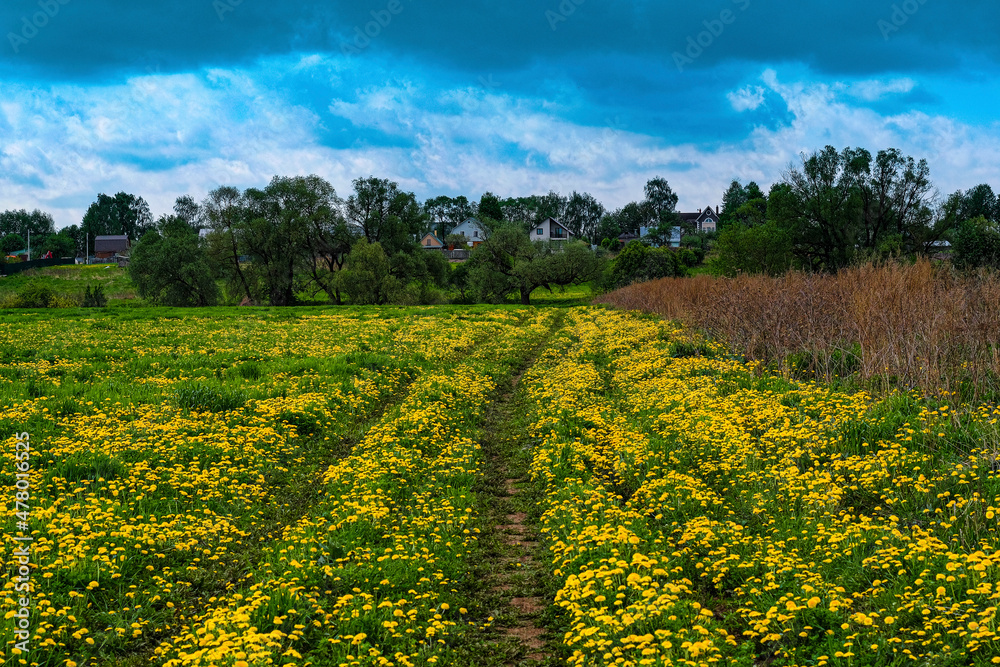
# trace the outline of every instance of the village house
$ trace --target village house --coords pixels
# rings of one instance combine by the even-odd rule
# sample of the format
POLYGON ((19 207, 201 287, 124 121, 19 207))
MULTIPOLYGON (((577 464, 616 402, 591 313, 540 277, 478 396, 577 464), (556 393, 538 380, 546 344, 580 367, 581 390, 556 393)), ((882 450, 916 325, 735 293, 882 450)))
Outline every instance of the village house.
POLYGON ((572 236, 566 227, 554 218, 550 217, 529 230, 529 235, 532 241, 566 241, 572 236))
POLYGON ((445 245, 433 232, 429 232, 424 235, 419 244, 425 249, 438 250, 444 249, 445 245))
POLYGON ((480 221, 474 218, 468 218, 450 231, 450 235, 462 235, 466 237, 468 246, 475 247, 484 241, 487 237, 487 233, 480 221))
POLYGON ((130 246, 128 237, 124 235, 106 235, 102 236, 95 236, 94 246, 96 259, 111 259, 120 254, 122 255, 126 254, 130 246))
POLYGON ((718 207, 713 208, 709 206, 704 209, 700 209, 695 213, 679 213, 681 219, 694 227, 697 233, 717 232, 717 225, 719 217, 719 212, 718 207))

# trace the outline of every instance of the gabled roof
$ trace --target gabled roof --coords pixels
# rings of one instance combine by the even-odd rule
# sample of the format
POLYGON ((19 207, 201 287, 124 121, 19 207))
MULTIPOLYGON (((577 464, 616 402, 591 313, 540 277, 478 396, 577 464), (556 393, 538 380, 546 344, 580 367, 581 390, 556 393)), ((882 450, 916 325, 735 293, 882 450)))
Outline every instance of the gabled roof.
MULTIPOLYGON (((436 245, 443 247, 445 244, 438 238, 436 234, 432 232, 427 232, 421 239, 421 245, 424 245, 424 241, 428 239, 428 236, 436 245)), ((425 245, 424 247, 430 247, 425 245)))
POLYGON ((453 229, 453 231, 464 227, 477 229, 482 231, 486 230, 478 219, 470 217, 463 221, 453 229))
POLYGON ((129 247, 129 238, 125 235, 105 235, 105 236, 95 236, 95 252, 118 252, 127 250, 129 247))
POLYGON ((715 209, 710 206, 697 212, 691 213, 685 213, 683 212, 679 214, 682 220, 686 221, 701 222, 710 218, 716 221, 719 216, 715 209))

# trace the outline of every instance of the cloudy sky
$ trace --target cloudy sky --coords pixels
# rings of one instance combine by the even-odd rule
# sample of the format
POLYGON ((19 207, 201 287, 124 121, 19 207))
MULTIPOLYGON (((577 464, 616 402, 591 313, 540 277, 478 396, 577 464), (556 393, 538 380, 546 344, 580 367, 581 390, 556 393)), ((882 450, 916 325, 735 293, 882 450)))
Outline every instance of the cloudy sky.
POLYGON ((687 2, 532 0, 441 2, 434 0, 357 0, 346 2, 235 0, 177 0, 165 4, 113 0, 3 0, 0 11, 0 208, 40 208, 53 214, 59 227, 77 222, 98 193, 132 192, 148 199, 155 215, 168 211, 178 194, 200 197, 219 185, 264 186, 273 175, 320 174, 346 196, 358 176, 390 177, 422 198, 445 194, 478 198, 486 189, 507 197, 547 191, 589 191, 611 208, 642 197, 644 182, 657 174, 669 179, 684 211, 716 203, 733 177, 769 186, 804 152, 827 146, 897 147, 930 163, 933 180, 943 194, 985 182, 1000 188, 1000 137, 998 76, 1000 5, 993 0, 904 0, 849 0, 795 4, 773 0, 718 0, 687 2))

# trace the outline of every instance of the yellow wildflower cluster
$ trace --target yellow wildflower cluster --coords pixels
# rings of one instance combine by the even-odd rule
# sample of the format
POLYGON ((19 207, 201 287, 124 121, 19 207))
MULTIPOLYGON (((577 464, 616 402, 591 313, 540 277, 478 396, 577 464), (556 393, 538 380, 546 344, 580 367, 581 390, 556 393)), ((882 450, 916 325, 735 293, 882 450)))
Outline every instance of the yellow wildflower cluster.
MULTIPOLYGON (((958 453, 935 441, 949 410, 922 410, 915 420, 892 421, 899 395, 878 401, 863 393, 839 393, 822 386, 758 375, 724 351, 669 324, 626 313, 578 309, 558 341, 524 378, 532 403, 532 434, 537 440, 532 473, 546 491, 542 528, 551 549, 551 571, 561 586, 556 598, 567 627, 563 640, 574 664, 761 664, 788 665, 991 664, 1000 649, 996 633, 1000 556, 995 517, 1000 510, 1000 487, 994 458, 982 448, 958 453)), ((989 429, 998 412, 983 408, 977 421, 989 429)))
MULTIPOLYGON (((3 391, 14 398, 0 414, 10 433, 28 431, 32 435, 31 508, 33 616, 30 664, 81 663, 140 653, 169 664, 300 664, 300 651, 369 661, 371 647, 382 635, 405 634, 399 645, 428 656, 461 616, 444 601, 462 574, 461 559, 474 537, 470 486, 478 466, 474 419, 502 361, 538 337, 545 326, 510 312, 484 312, 479 316, 364 313, 286 316, 264 312, 210 318, 91 320, 40 319, 31 329, 4 332, 7 356, 22 360, 0 365, 3 391), (409 387, 404 404, 390 409, 347 458, 338 458, 387 404, 409 387), (379 569, 406 571, 398 580, 379 569), (473 350, 474 358, 450 370, 473 350)), ((0 660, 18 660, 13 644, 16 611, 14 542, 0 546, 3 581, 0 660)), ((0 484, 12 489, 15 449, 9 436, 1 455, 0 484)), ((18 535, 13 516, 7 517, 4 533, 18 535)))

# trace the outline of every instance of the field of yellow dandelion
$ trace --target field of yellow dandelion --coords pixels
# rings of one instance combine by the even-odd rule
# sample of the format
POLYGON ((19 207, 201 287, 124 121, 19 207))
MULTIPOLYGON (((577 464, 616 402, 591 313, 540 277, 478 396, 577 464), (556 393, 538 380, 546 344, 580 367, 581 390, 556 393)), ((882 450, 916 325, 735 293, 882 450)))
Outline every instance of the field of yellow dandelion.
POLYGON ((524 426, 518 440, 527 454, 547 600, 548 662, 579 665, 988 665, 1000 663, 997 623, 1000 500, 998 410, 900 394, 878 398, 770 376, 746 365, 719 345, 649 316, 591 308, 485 308, 221 310, 198 314, 131 313, 103 317, 21 314, 0 317, 1 483, 9 506, 3 527, 2 665, 226 665, 489 665, 495 609, 482 601, 483 535, 489 532, 481 498, 488 410, 518 376, 515 404, 524 426), (30 437, 30 465, 18 454, 18 433, 30 437))

